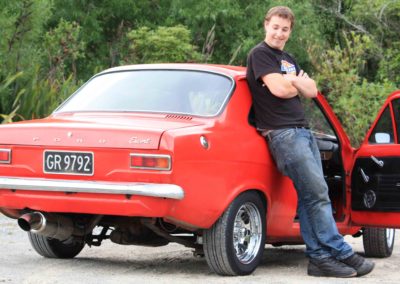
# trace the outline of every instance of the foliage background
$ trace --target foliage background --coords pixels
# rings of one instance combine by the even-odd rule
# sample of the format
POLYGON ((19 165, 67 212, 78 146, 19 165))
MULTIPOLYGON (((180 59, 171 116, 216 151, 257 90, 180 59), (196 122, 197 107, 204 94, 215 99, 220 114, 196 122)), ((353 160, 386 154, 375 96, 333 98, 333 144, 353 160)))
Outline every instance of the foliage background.
POLYGON ((297 16, 293 34, 285 49, 296 57, 302 67, 317 80, 320 89, 333 107, 355 146, 360 142, 387 95, 400 86, 400 0, 306 0, 302 1, 238 0, 93 0, 0 0, 0 67, 0 119, 3 123, 46 116, 81 84, 102 69, 118 65, 157 62, 193 62, 246 65, 246 57, 251 48, 264 39, 263 20, 266 11, 274 5, 286 5, 292 8, 297 16))

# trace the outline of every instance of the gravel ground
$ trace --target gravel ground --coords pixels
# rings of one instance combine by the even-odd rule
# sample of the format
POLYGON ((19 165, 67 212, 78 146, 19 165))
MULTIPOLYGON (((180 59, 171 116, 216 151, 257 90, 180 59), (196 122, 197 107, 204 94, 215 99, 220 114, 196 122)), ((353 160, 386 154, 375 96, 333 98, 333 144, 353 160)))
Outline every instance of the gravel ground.
MULTIPOLYGON (((211 273, 204 258, 193 257, 192 250, 177 244, 170 244, 166 246, 157 248, 151 248, 136 246, 122 246, 105 241, 101 247, 87 247, 75 258, 71 260, 47 259, 40 256, 31 248, 27 235, 17 227, 15 220, 0 216, 0 283, 83 283, 87 284, 112 283, 208 283, 271 283, 275 284, 292 283, 366 283, 400 283, 400 231, 396 231, 398 235, 393 255, 386 259, 374 259, 376 266, 372 273, 361 278, 342 279, 310 277, 306 275, 307 261, 303 254, 304 246, 285 246, 278 248, 266 245, 262 263, 252 275, 239 277, 222 277, 211 273)), ((356 251, 363 254, 362 238, 345 237, 351 243, 356 251)))

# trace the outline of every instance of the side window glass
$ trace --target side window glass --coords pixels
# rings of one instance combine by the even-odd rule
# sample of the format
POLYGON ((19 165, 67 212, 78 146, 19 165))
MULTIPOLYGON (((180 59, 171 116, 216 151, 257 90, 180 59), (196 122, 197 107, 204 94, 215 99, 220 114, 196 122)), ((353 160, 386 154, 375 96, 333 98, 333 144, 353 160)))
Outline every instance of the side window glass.
POLYGON ((387 144, 394 143, 394 135, 391 116, 390 112, 390 108, 387 106, 378 121, 369 138, 368 142, 371 144, 387 144))
POLYGON ((320 138, 328 140, 336 141, 337 139, 336 135, 332 127, 329 122, 326 118, 324 114, 318 106, 314 100, 307 99, 303 99, 302 102, 305 110, 306 118, 309 124, 311 130, 316 138, 320 138))
POLYGON ((393 109, 394 111, 395 123, 397 131, 397 140, 399 144, 400 138, 400 99, 397 99, 392 102, 393 109))

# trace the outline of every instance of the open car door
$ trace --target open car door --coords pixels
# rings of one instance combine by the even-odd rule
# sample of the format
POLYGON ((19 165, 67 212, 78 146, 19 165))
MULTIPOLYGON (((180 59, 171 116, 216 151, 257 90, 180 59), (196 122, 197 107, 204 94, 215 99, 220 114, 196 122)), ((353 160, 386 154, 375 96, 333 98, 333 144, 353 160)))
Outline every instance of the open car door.
POLYGON ((366 138, 356 154, 354 163, 351 174, 351 219, 354 224, 363 226, 400 228, 400 90, 389 96, 368 133, 366 138))

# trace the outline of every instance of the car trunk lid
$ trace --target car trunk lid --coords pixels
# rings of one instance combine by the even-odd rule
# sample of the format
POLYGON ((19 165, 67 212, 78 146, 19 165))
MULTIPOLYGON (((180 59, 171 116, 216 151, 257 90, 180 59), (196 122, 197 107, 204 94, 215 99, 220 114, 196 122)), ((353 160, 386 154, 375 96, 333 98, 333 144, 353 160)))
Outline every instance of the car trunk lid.
POLYGON ((1 141, 3 145, 33 145, 51 147, 90 147, 111 148, 158 149, 160 140, 163 132, 168 130, 199 125, 200 121, 194 122, 190 116, 180 116, 162 115, 145 117, 147 116, 97 115, 93 114, 87 115, 60 115, 41 120, 29 121, 1 126, 1 141))

